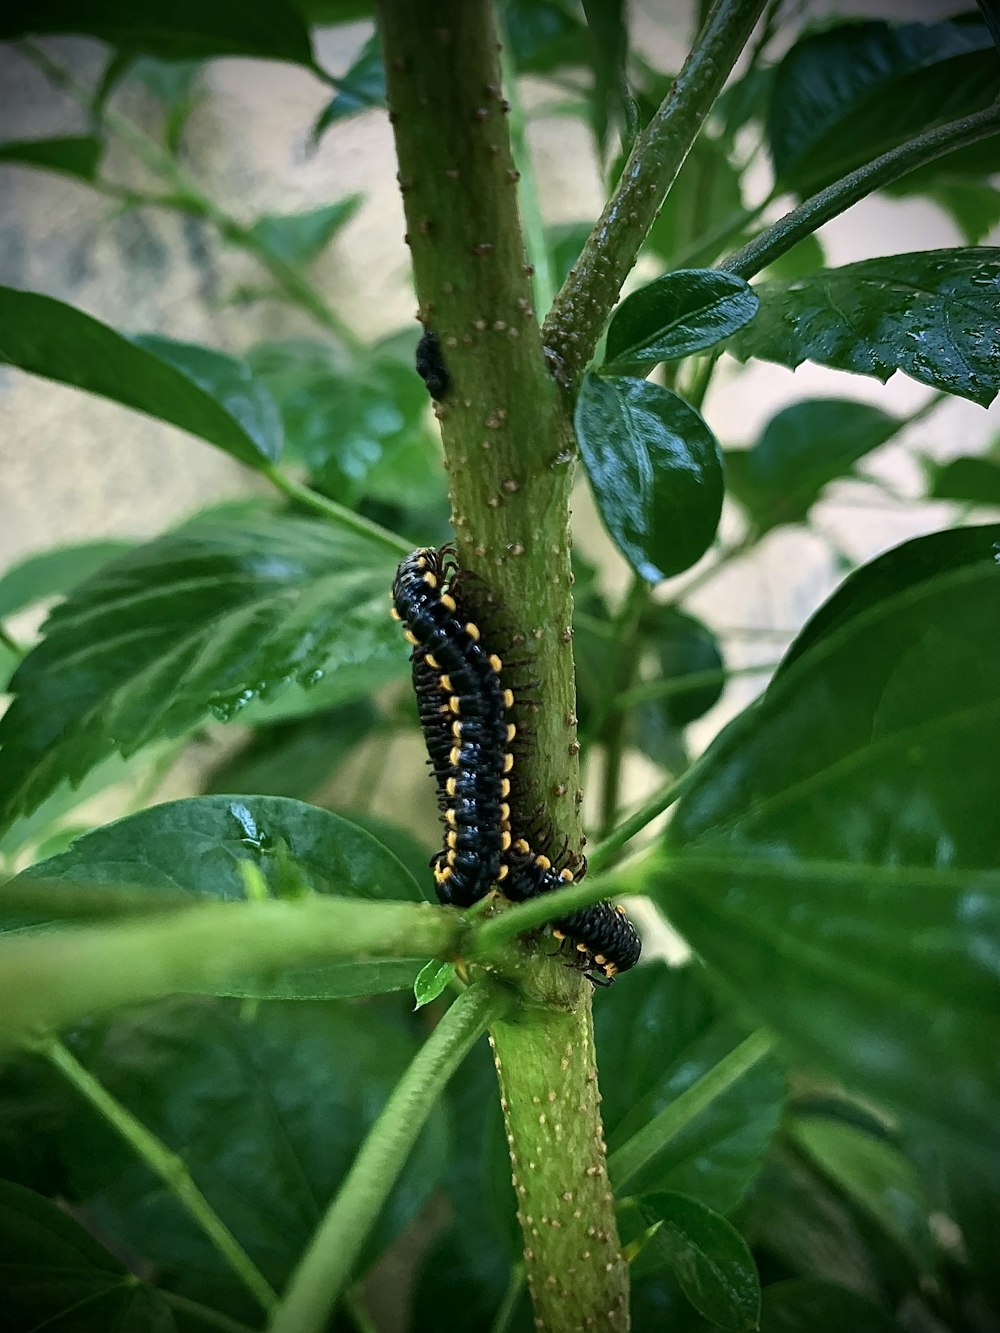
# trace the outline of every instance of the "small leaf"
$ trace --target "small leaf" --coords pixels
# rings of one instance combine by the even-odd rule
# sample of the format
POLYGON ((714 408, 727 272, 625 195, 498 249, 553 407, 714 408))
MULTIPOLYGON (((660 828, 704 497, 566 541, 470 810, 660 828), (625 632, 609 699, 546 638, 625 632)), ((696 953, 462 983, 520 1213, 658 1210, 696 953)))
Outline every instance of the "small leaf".
POLYGON ((1000 568, 981 528, 979 558, 928 578, 920 564, 908 585, 838 622, 774 679, 766 694, 727 728, 699 761, 671 822, 654 890, 669 918, 737 996, 799 1056, 839 1078, 853 1092, 989 1152, 999 1149, 995 1111, 998 1095, 995 937, 1000 924, 995 794, 1000 784, 1000 720, 995 665, 1000 655, 1000 568))
POLYGON ((853 1333, 903 1333, 902 1327, 887 1313, 857 1293, 840 1286, 813 1278, 803 1278, 778 1283, 764 1288, 759 1333, 842 1333, 849 1329, 853 1333))
POLYGON ((848 399, 814 399, 797 402, 777 413, 767 424, 758 442, 750 449, 725 452, 727 489, 746 510, 756 531, 763 534, 780 525, 803 522, 829 482, 849 474, 855 463, 897 433, 903 423, 871 405, 848 399))
POLYGON ((336 81, 338 91, 317 119, 311 133, 312 142, 317 142, 331 125, 373 107, 384 107, 386 103, 385 74, 377 31, 366 41, 349 69, 336 81))
POLYGON ((327 524, 283 517, 239 524, 207 521, 190 524, 118 559, 73 591, 50 615, 42 642, 27 655, 11 682, 15 699, 0 723, 0 818, 5 823, 38 804, 65 779, 77 784, 96 763, 116 750, 127 757, 154 739, 185 734, 210 714, 231 721, 254 699, 271 696, 292 682, 307 691, 326 677, 322 707, 360 697, 405 668, 405 657, 384 606, 395 559, 385 548, 327 524))
POLYGON ((281 215, 266 215, 257 219, 248 230, 250 236, 276 258, 292 265, 306 265, 313 261, 357 211, 364 197, 359 194, 354 194, 329 205, 301 213, 281 215))
POLYGON ((0 361, 37 375, 94 393, 179 427, 219 447, 246 464, 260 469, 276 457, 281 442, 273 437, 273 419, 265 409, 259 386, 254 387, 249 371, 238 360, 210 350, 159 338, 148 340, 155 352, 74 308, 41 294, 0 287, 0 361), (204 387, 218 384, 223 400, 204 387))
POLYGON ((91 182, 96 178, 103 150, 103 142, 93 135, 0 143, 0 163, 8 162, 37 167, 91 182))
POLYGON ((4 1291, 4 1319, 9 1329, 30 1330, 59 1327, 78 1333, 106 1333, 110 1329, 127 1329, 131 1333, 177 1333, 169 1305, 160 1293, 140 1280, 102 1246, 72 1216, 46 1198, 16 1184, 0 1180, 0 1251, 3 1255, 4 1291))
POLYGON ((617 374, 646 373, 662 361, 677 359, 711 347, 749 322, 758 310, 759 301, 744 280, 711 270, 679 270, 667 274, 628 296, 613 316, 608 330, 606 360, 601 371, 617 374))
POLYGON ((762 1293, 755 1263, 746 1242, 730 1223, 698 1201, 676 1193, 653 1193, 641 1198, 641 1211, 648 1224, 660 1223, 651 1242, 674 1272, 685 1294, 696 1309, 715 1326, 738 1333, 748 1333, 758 1327, 762 1293))
MULTIPOLYGON (((16 883, 85 884, 90 888, 143 888, 151 895, 187 893, 204 898, 240 901, 248 897, 245 869, 249 868, 271 897, 296 897, 308 892, 374 900, 422 901, 424 894, 397 857, 366 831, 328 811, 285 798, 257 796, 234 797, 212 796, 173 801, 118 820, 77 839, 67 852, 38 863, 17 877, 16 883)), ((317 967, 289 968, 248 978, 245 983, 220 985, 219 994, 257 998, 332 999, 410 988, 421 965, 422 959, 359 960, 317 967)), ((25 919, 20 913, 8 926, 24 927, 25 919)), ((422 882, 430 894, 430 878, 425 872, 422 882)))
POLYGON ((112 46, 167 59, 187 59, 220 56, 245 56, 298 63, 312 68, 314 64, 309 31, 298 14, 286 0, 255 0, 251 14, 239 0, 157 0, 137 6, 129 0, 103 0, 83 7, 68 0, 41 0, 29 8, 8 9, 0 22, 0 42, 32 34, 76 34, 98 38, 112 46))
POLYGON ((776 70, 767 123, 767 135, 779 186, 804 195, 817 191, 846 173, 928 128, 987 107, 1000 92, 1000 71, 987 29, 978 23, 899 24, 874 21, 841 25, 803 37, 786 55, 776 70))
POLYGON ((1000 462, 990 458, 974 456, 963 456, 940 463, 930 464, 927 494, 928 499, 950 500, 970 504, 1000 506, 1000 462))
POLYGON ((1000 249, 972 248, 893 255, 822 271, 802 280, 760 282, 755 288, 761 307, 754 321, 732 338, 726 348, 743 361, 756 356, 793 368, 806 361, 873 376, 884 382, 898 369, 922 384, 989 406, 1000 387, 1000 337, 996 316, 1000 285, 1000 249))
POLYGON ((576 407, 575 424, 581 452, 603 521, 620 550, 639 575, 652 583, 684 571, 700 559, 714 539, 721 512, 723 490, 721 457, 717 442, 700 415, 677 395, 642 379, 586 375, 576 407))
POLYGON ((122 541, 100 541, 50 549, 30 557, 9 569, 0 579, 0 618, 5 618, 43 599, 65 594, 108 562, 130 550, 131 543, 122 541))
POLYGON ((430 960, 419 972, 414 982, 415 1009, 419 1009, 439 997, 446 989, 455 975, 455 963, 430 960))

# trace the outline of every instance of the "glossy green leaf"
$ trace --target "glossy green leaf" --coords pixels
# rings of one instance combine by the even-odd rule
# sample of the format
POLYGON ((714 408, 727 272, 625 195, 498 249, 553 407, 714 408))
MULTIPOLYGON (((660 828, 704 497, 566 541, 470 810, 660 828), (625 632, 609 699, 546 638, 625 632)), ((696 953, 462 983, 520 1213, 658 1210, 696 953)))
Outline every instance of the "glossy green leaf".
POLYGON ((177 1327, 168 1304, 158 1291, 141 1281, 62 1208, 37 1193, 6 1181, 0 1181, 0 1251, 3 1255, 4 1325, 11 1330, 64 1329, 73 1333, 107 1333, 111 1329, 139 1333, 176 1333, 177 1327))
POLYGON ((727 489, 745 509, 756 531, 764 533, 780 525, 802 522, 829 482, 849 474, 857 461, 895 435, 903 423, 879 409, 853 399, 806 399, 781 410, 767 423, 758 441, 749 449, 726 451, 725 458, 727 489))
MULTIPOLYGON (((647 246, 661 259, 669 264, 691 247, 699 245, 713 231, 739 215, 743 207, 740 174, 731 162, 724 142, 701 133, 693 145, 648 234, 647 246)), ((721 253, 722 243, 715 253, 721 253)))
POLYGON ((103 149, 103 141, 93 136, 70 137, 28 140, 17 142, 0 142, 0 164, 6 162, 37 167, 91 182, 97 176, 103 149))
POLYGON ((164 339, 131 340, 79 310, 41 294, 0 287, 0 362, 110 399, 181 428, 213 444, 250 466, 262 468, 275 458, 280 444, 265 426, 270 420, 243 364, 218 352, 164 339), (221 401, 205 384, 221 387, 221 401))
POLYGON ((1000 462, 990 458, 974 456, 964 456, 929 465, 927 498, 951 500, 963 503, 996 506, 1000 505, 1000 462))
POLYGON ((277 259, 295 265, 306 265, 316 258, 357 211, 364 197, 359 194, 354 194, 329 205, 299 213, 282 215, 266 215, 257 219, 248 230, 250 237, 277 259))
POLYGON ((776 683, 806 651, 810 651, 853 618, 876 607, 882 601, 930 580, 947 571, 977 566, 990 559, 1000 542, 1000 524, 946 530, 912 539, 884 553, 852 573, 813 615, 793 641, 774 675, 776 683))
POLYGON ((247 56, 312 65, 313 59, 309 31, 292 5, 282 0, 256 0, 251 10, 237 0, 158 0, 138 6, 127 0, 92 0, 85 7, 68 0, 41 0, 30 7, 18 6, 8 10, 0 22, 0 40, 10 40, 31 34, 37 35, 70 33, 93 37, 127 50, 174 60, 218 56, 247 56))
POLYGON ((525 73, 544 74, 565 65, 584 66, 590 62, 593 49, 588 31, 570 7, 558 0, 507 0, 502 9, 503 29, 518 70, 525 73))
POLYGON ((282 517, 240 524, 210 521, 188 525, 124 556, 75 589, 50 615, 42 642, 26 656, 11 684, 16 698, 0 723, 0 821, 5 823, 41 802, 65 777, 77 784, 96 763, 116 750, 127 756, 155 739, 187 733, 210 715, 231 721, 254 699, 271 697, 288 685, 308 689, 324 680, 324 706, 363 696, 406 668, 397 630, 384 611, 395 559, 385 548, 328 524, 282 517))
MULTIPOLYGON (((261 1002, 252 1012, 231 1002, 181 1001, 118 1020, 106 1030, 87 1035, 77 1055, 95 1077, 184 1162, 196 1184, 270 1283, 281 1291, 370 1128, 419 1046, 412 1026, 381 1005, 261 1002)), ((72 1193, 101 1232, 156 1266, 163 1286, 259 1327, 260 1312, 193 1221, 116 1132, 72 1093, 78 1112, 58 1141, 72 1193)), ((443 1107, 433 1112, 365 1248, 358 1269, 363 1272, 392 1239, 411 1223, 438 1183, 448 1156, 448 1124, 443 1107)))
POLYGON ((586 375, 575 409, 575 425, 581 453, 603 522, 624 556, 640 576, 652 583, 684 571, 699 560, 714 540, 721 512, 723 490, 721 457, 717 442, 700 415, 680 397, 659 386, 640 379, 586 375))
POLYGON ((726 729, 703 758, 675 812, 655 881, 656 897, 674 924, 742 1001, 804 1060, 837 1076, 850 1090, 990 1151, 999 1148, 995 1111, 998 1094, 995 934, 1000 923, 1000 890, 995 795, 1000 779, 1000 715, 994 666, 1000 652, 1000 569, 989 547, 977 561, 915 583, 846 619, 778 675, 764 696, 726 729))
POLYGON ((455 963, 430 960, 418 973, 413 986, 416 1010, 441 996, 455 977, 455 963))
POLYGON ((713 346, 749 322, 755 315, 759 302, 744 280, 713 270, 689 269, 671 272, 633 293, 624 300, 612 318, 608 331, 604 371, 616 374, 647 373, 660 362, 680 358, 713 346))
POLYGON ((428 427, 428 394, 414 368, 416 334, 407 333, 381 341, 357 359, 346 355, 332 345, 303 340, 262 344, 247 355, 256 377, 264 383, 279 406, 283 420, 286 457, 307 467, 314 485, 344 504, 355 505, 365 498, 410 507, 431 506, 444 497, 445 489, 440 462, 440 447, 428 427))
POLYGON ((876 377, 884 382, 897 370, 926 385, 988 406, 1000 388, 1000 337, 995 315, 1000 287, 1000 251, 988 247, 893 255, 822 271, 810 277, 791 281, 764 281, 755 286, 761 308, 751 324, 733 336, 726 348, 743 361, 755 356, 793 368, 806 361, 876 377))
POLYGON ((645 1195, 641 1201, 641 1210, 648 1225, 660 1223, 651 1243, 674 1272, 682 1289, 694 1307, 716 1327, 738 1333, 749 1333, 757 1328, 761 1301, 760 1284, 753 1258, 743 1238, 729 1222, 696 1200, 681 1194, 664 1192, 645 1195))
POLYGON ((779 185, 802 194, 811 194, 857 167, 928 128, 984 108, 1000 93, 1000 68, 986 27, 976 23, 901 24, 874 21, 840 25, 804 37, 787 53, 776 71, 767 120, 767 137, 779 185))
MULTIPOLYGON (((243 869, 247 863, 258 870, 269 894, 279 898, 311 892, 364 899, 419 901, 431 893, 429 872, 423 871, 423 890, 393 853, 367 831, 328 811, 286 798, 258 796, 205 796, 167 803, 121 819, 80 837, 67 852, 34 865, 15 881, 117 888, 140 887, 155 895, 185 893, 212 899, 243 900, 247 895, 243 869)), ((217 993, 257 998, 330 999, 410 988, 425 959, 344 962, 322 967, 286 969, 225 986, 217 993)), ((21 928, 26 920, 19 914, 11 924, 21 928)))
POLYGON ((902 1250, 919 1271, 932 1271, 936 1247, 928 1223, 929 1202, 915 1168, 891 1142, 845 1121, 818 1115, 799 1115, 791 1119, 788 1129, 791 1138, 842 1190, 872 1217, 881 1228, 902 1250))
POLYGON ((122 541, 97 541, 52 549, 29 557, 11 568, 0 578, 0 618, 7 617, 46 598, 63 595, 98 570, 101 566, 130 549, 130 543, 122 541))
MULTIPOLYGON (((611 1157, 632 1135, 718 1064, 743 1038, 745 1031, 724 1014, 708 992, 695 966, 674 969, 655 961, 630 974, 630 986, 613 987, 595 1008, 595 1032, 603 1098, 602 1109, 611 1157)), ((681 1192, 722 1213, 732 1212, 757 1172, 781 1118, 785 1094, 784 1078, 777 1064, 767 1058, 752 1067, 668 1141, 623 1188, 628 1195, 665 1190, 681 1192)))
POLYGON ((797 1279, 764 1287, 759 1333, 844 1333, 848 1329, 853 1333, 902 1333, 902 1329, 888 1313, 847 1288, 814 1279, 797 1279))
POLYGON ((337 92, 318 118, 312 130, 312 140, 317 142, 331 125, 373 107, 384 107, 386 103, 385 77, 378 34, 374 33, 363 45, 351 66, 336 82, 337 92))

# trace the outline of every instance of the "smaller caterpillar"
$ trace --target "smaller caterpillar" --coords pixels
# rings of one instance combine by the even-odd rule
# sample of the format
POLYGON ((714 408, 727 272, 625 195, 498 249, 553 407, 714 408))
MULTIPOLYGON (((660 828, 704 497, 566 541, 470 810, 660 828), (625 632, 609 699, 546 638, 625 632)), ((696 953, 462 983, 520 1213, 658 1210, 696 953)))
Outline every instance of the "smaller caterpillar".
POLYGON ((424 381, 433 400, 440 401, 444 399, 451 387, 451 379, 444 362, 439 339, 434 331, 426 328, 417 346, 415 361, 417 372, 424 381))

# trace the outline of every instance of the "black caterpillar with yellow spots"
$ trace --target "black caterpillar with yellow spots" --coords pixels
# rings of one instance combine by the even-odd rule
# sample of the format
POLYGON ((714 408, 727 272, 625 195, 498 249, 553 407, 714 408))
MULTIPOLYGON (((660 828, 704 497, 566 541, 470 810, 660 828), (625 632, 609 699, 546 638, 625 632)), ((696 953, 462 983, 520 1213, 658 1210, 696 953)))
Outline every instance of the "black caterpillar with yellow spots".
MULTIPOLYGON (((445 848, 433 860, 436 891, 442 902, 468 907, 498 885, 511 901, 525 901, 582 879, 587 864, 583 856, 568 857, 566 848, 553 860, 542 850, 534 850, 526 837, 512 838, 510 819, 510 773, 514 766, 515 725, 507 720, 514 703, 514 692, 503 682, 503 660, 485 645, 469 577, 459 569, 452 547, 417 549, 400 563, 392 589, 393 611, 413 648, 411 662, 419 715, 445 825, 445 848)), ((572 963, 598 984, 609 984, 616 973, 634 966, 640 951, 639 937, 623 911, 606 902, 581 909, 553 922, 553 936, 572 950, 572 963)))

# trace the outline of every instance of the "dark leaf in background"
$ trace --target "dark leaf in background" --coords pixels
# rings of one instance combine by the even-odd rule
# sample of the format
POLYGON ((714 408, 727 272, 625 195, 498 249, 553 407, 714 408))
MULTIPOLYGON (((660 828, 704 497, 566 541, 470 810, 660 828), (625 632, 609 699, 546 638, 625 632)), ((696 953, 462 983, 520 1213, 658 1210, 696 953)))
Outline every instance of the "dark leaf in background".
POLYGON ((66 778, 77 784, 94 765, 116 750, 127 756, 157 738, 185 734, 211 715, 231 721, 254 699, 270 697, 288 685, 307 690, 324 681, 322 707, 360 697, 405 669, 406 659, 384 607, 395 561, 392 551, 326 523, 277 517, 238 525, 221 522, 192 523, 118 559, 78 587, 50 615, 42 642, 27 655, 11 683, 16 698, 0 723, 3 823, 36 806, 66 778))
POLYGON ((760 1333, 841 1333, 849 1329, 853 1333, 902 1333, 902 1328, 889 1314, 846 1288, 814 1279, 796 1279, 766 1287, 762 1294, 760 1333))
POLYGON ((590 106, 592 122, 599 154, 603 158, 607 145, 608 134, 612 118, 619 113, 625 113, 625 105, 629 98, 625 72, 628 49, 627 15, 624 0, 581 0, 592 42, 590 57, 594 73, 594 89, 590 106))
MULTIPOLYGON (((673 969, 658 961, 636 970, 629 987, 613 987, 595 1009, 595 1030, 603 1100, 602 1110, 612 1156, 632 1135, 723 1059, 745 1037, 745 1031, 720 1011, 694 966, 673 969)), ((755 1176, 780 1121, 785 1099, 785 1079, 776 1063, 766 1058, 751 1068, 663 1145, 635 1177, 617 1186, 619 1195, 668 1190, 684 1193, 720 1213, 732 1212, 755 1176)))
POLYGON ((810 277, 824 267, 825 257, 821 242, 815 233, 811 233, 798 242, 764 269, 761 274, 765 280, 791 281, 800 278, 810 277))
MULTIPOLYGON (((280 1291, 384 1104, 419 1047, 411 1026, 384 1004, 261 1003, 250 1017, 244 1007, 224 1002, 176 1002, 121 1019, 87 1039, 78 1056, 96 1078, 173 1151, 180 1153, 196 1184, 268 1280, 280 1291)), ((158 1267, 162 1286, 259 1325, 260 1313, 219 1254, 173 1196, 108 1125, 77 1099, 78 1114, 59 1143, 74 1196, 101 1230, 158 1267)), ((448 1125, 443 1107, 433 1112, 362 1254, 360 1272, 412 1221, 439 1181, 448 1157, 448 1125)))
POLYGON ((995 315, 1000 297, 1000 249, 972 248, 963 250, 943 250, 888 256, 827 270, 793 281, 763 281, 754 288, 761 305, 755 320, 731 338, 726 348, 741 360, 757 357, 794 368, 805 360, 886 380, 898 369, 923 384, 988 406, 1000 388, 1000 333, 995 315))
POLYGON ((743 207, 740 174, 729 159, 725 143, 702 134, 694 143, 649 232, 646 244, 660 259, 669 264, 691 247, 703 242, 712 231, 739 214, 743 207))
POLYGON ((970 504, 996 506, 1000 505, 1000 462, 990 458, 971 456, 964 456, 941 463, 928 463, 928 484, 926 498, 948 500, 970 504))
POLYGON ((642 379, 586 375, 576 406, 575 425, 581 453, 603 521, 616 545, 638 574, 651 583, 682 572, 700 559, 714 539, 721 511, 723 489, 721 457, 717 442, 700 415, 676 394, 642 379))
POLYGON ((779 186, 802 195, 814 193, 839 177, 928 128, 987 107, 1000 92, 1000 67, 987 29, 978 23, 892 24, 874 21, 841 25, 806 36, 793 46, 776 70, 767 120, 767 137, 779 186))
POLYGON ((248 230, 252 239, 276 258, 291 265, 307 265, 318 256, 341 229, 356 213, 363 199, 360 194, 353 194, 329 205, 294 214, 260 216, 248 230))
POLYGON ((566 65, 585 66, 591 62, 593 50, 590 33, 569 6, 556 0, 508 0, 502 9, 504 32, 518 70, 524 73, 544 74, 566 65))
POLYGON ((574 266, 593 227, 593 222, 573 222, 554 225, 546 230, 552 265, 554 281, 557 287, 562 285, 570 270, 574 266))
MULTIPOLYGON (((183 892, 205 898, 242 902, 248 896, 240 865, 247 863, 259 870, 272 897, 296 897, 306 892, 365 899, 419 901, 432 892, 425 864, 419 885, 397 857, 368 831, 330 812, 288 798, 245 795, 196 797, 155 806, 81 836, 64 854, 35 864, 17 880, 146 889, 152 894, 183 892)), ((339 998, 409 988, 424 958, 332 963, 322 967, 281 969, 224 985, 219 994, 288 999, 339 998)), ((11 924, 19 928, 26 922, 20 914, 11 924)))
POLYGON ((428 394, 415 369, 416 334, 407 333, 376 343, 362 359, 356 359, 327 344, 304 340, 262 344, 247 355, 256 377, 265 384, 281 410, 287 458, 308 468, 313 484, 345 505, 354 506, 364 499, 416 508, 434 506, 445 494, 440 464, 440 447, 428 427, 428 394))
POLYGON ((3 1326, 10 1330, 66 1329, 76 1333, 106 1333, 112 1329, 138 1333, 175 1333, 177 1327, 164 1296, 139 1279, 105 1249, 79 1223, 51 1201, 16 1184, 0 1180, 0 1251, 3 1255, 4 1295, 3 1326))
POLYGON ((39 0, 30 6, 19 5, 9 8, 0 20, 0 40, 10 40, 31 34, 70 33, 93 37, 129 51, 170 59, 186 59, 216 56, 246 56, 297 63, 312 67, 314 62, 309 32, 295 8, 284 0, 256 0, 251 8, 237 0, 151 0, 138 6, 130 0, 91 0, 83 6, 71 0, 39 0))
POLYGON ((1000 194, 993 179, 1000 173, 1000 137, 991 136, 936 159, 907 174, 885 188, 890 195, 902 197, 925 194, 948 213, 959 228, 966 245, 977 246, 1000 219, 1000 194))
POLYGON ((900 431, 901 421, 870 405, 850 399, 815 399, 799 401, 779 411, 766 425, 758 441, 749 449, 725 451, 727 491, 745 508, 755 530, 763 534, 780 525, 803 522, 829 482, 850 474, 856 462, 900 431))
POLYGON ((659 660, 661 679, 678 685, 678 692, 665 696, 659 703, 669 724, 676 728, 683 728, 709 711, 722 695, 725 686, 721 675, 724 664, 717 638, 702 621, 675 607, 666 605, 651 605, 644 613, 641 629, 644 639, 655 647, 659 660), (719 672, 719 679, 691 685, 688 689, 680 689, 685 677, 719 672))
POLYGON ((273 407, 268 411, 246 367, 236 359, 214 350, 160 338, 131 340, 79 310, 41 294, 0 287, 0 362, 107 398, 174 425, 213 444, 252 467, 263 468, 278 455, 281 439, 275 439, 273 407))
POLYGON ((1000 655, 1000 570, 988 545, 978 560, 927 579, 922 570, 900 590, 843 621, 776 677, 765 695, 726 729, 702 758, 670 826, 654 892, 668 917, 741 999, 803 1059, 833 1074, 853 1091, 988 1153, 1000 1154, 996 1125, 998 1017, 996 953, 992 946, 1000 921, 1000 833, 995 816, 995 793, 1000 787, 1000 715, 994 666, 1000 655))
POLYGON ((337 92, 318 118, 311 132, 313 143, 317 142, 331 125, 373 107, 384 107, 386 103, 385 77, 378 34, 374 33, 363 45, 351 66, 336 82, 337 92))
POLYGON ((36 554, 9 568, 0 579, 0 618, 5 618, 46 598, 64 595, 111 560, 131 549, 131 542, 108 540, 56 548, 36 554))
POLYGON ((736 1333, 750 1333, 757 1328, 761 1301, 760 1283, 753 1258, 744 1240, 729 1222, 696 1200, 677 1193, 662 1192, 644 1195, 641 1201, 642 1213, 648 1225, 660 1224, 650 1243, 675 1274, 682 1289, 694 1307, 716 1327, 736 1333))
POLYGON ((370 0, 290 0, 294 8, 308 24, 318 26, 335 26, 373 18, 373 7, 370 0))
POLYGON ((710 348, 749 322, 758 310, 758 298, 743 280, 714 270, 694 269, 671 272, 626 297, 613 316, 608 331, 604 372, 619 374, 647 373, 661 362, 679 358, 710 348))
POLYGON ((93 181, 97 175, 104 144, 99 138, 91 136, 79 136, 0 143, 0 163, 6 162, 37 167, 77 178, 86 181, 93 181))

